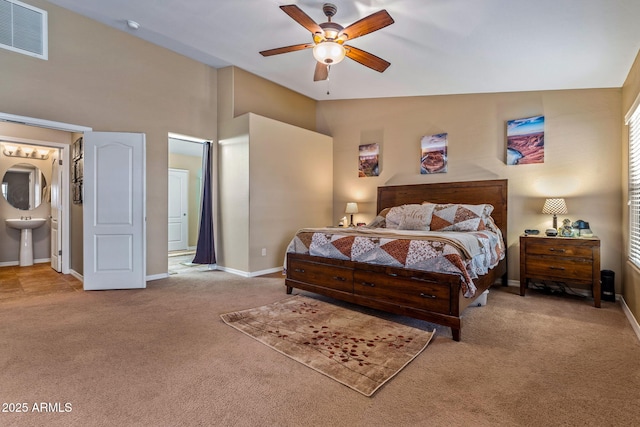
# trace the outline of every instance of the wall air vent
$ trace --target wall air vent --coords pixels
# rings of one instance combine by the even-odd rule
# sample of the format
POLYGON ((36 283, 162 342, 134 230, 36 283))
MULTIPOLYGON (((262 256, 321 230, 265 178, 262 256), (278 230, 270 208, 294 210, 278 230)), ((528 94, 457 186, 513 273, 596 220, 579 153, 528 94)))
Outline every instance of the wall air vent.
POLYGON ((47 12, 16 0, 0 0, 0 47, 9 50, 46 60, 48 59, 47 18, 47 12))

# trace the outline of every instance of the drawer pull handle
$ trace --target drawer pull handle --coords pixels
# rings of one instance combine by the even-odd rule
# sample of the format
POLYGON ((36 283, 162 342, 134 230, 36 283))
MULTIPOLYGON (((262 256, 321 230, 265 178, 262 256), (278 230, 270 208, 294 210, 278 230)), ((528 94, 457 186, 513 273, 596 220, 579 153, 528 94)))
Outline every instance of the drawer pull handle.
POLYGON ((388 273, 389 276, 396 277, 399 275, 395 273, 388 273))
POLYGON ((423 279, 418 277, 412 276, 411 279, 412 280, 423 282, 431 283, 431 281, 426 279, 423 279))
POLYGON ((434 295, 422 293, 420 293, 420 297, 433 299, 438 298, 434 295))
POLYGON ((293 270, 296 272, 301 273, 305 273, 305 270, 303 269, 297 268, 293 270))
POLYGON ((564 267, 560 267, 550 266, 549 268, 553 270, 559 270, 564 271, 565 269, 564 267))
POLYGON ((559 252, 563 253, 567 251, 564 249, 550 248, 549 251, 554 252, 559 252))
POLYGON ((375 284, 370 282, 362 282, 362 285, 369 287, 375 287, 375 284))
POLYGON ((334 276, 333 279, 338 281, 342 281, 342 282, 346 281, 346 278, 338 276, 334 276))

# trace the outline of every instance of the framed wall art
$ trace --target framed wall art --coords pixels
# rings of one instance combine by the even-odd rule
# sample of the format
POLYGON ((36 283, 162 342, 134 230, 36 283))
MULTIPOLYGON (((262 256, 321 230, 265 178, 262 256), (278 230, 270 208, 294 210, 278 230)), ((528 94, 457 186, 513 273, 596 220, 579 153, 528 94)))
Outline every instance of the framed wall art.
POLYGON ((448 134, 445 133, 430 135, 421 137, 421 147, 420 170, 422 175, 423 174, 446 173, 448 168, 447 155, 447 142, 448 134))
POLYGON ((507 121, 507 154, 506 152, 507 165, 515 165, 544 163, 544 115, 507 121))
POLYGON ((379 144, 377 143, 359 145, 359 177, 366 177, 379 176, 379 144))

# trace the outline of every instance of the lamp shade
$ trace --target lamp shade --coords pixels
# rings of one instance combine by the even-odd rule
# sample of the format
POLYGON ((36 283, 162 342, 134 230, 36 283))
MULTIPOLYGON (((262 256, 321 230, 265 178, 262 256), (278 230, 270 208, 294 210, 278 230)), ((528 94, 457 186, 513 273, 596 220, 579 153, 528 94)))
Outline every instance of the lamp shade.
POLYGON ((566 204, 564 198, 550 198, 545 201, 542 211, 543 214, 550 214, 554 215, 561 214, 567 214, 568 212, 566 204))
POLYGON ((313 56, 317 61, 327 65, 331 65, 336 64, 340 62, 344 59, 346 52, 344 47, 340 44, 335 42, 330 41, 326 41, 317 44, 313 49, 313 56))
POLYGON ((345 213, 349 214, 353 214, 358 213, 358 208, 357 203, 353 202, 349 202, 348 204, 347 202, 345 213))

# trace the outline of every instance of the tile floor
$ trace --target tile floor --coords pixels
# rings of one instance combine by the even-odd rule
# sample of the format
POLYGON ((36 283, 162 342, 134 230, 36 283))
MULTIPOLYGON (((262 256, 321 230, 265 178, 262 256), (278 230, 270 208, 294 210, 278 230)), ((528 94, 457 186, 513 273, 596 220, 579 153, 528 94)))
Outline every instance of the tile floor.
POLYGON ((82 291, 82 282, 70 274, 61 274, 52 269, 49 263, 42 263, 26 267, 13 266, 5 267, 0 267, 0 301, 18 298, 26 296, 41 295, 56 293, 82 291))

